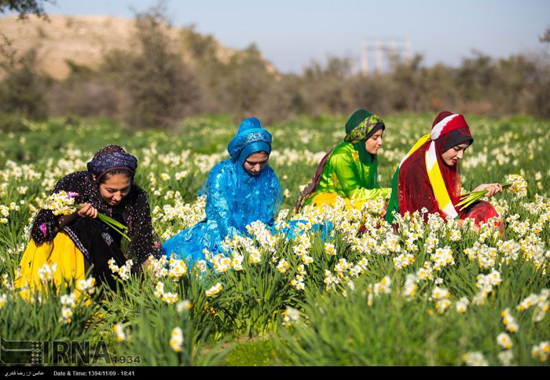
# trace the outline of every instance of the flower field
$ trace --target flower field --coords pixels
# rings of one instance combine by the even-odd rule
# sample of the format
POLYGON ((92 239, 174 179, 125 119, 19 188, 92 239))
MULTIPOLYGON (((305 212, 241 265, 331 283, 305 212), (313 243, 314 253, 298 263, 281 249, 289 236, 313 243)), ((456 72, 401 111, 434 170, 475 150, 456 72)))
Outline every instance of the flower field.
MULTIPOLYGON (((196 117, 183 122, 177 131, 144 130, 130 133, 111 120, 53 119, 46 123, 26 123, 24 127, 4 133, 0 143, 0 337, 7 340, 89 342, 92 348, 104 343, 110 354, 96 362, 101 365, 546 365, 550 362, 550 166, 550 121, 523 117, 492 119, 466 115, 475 141, 460 164, 464 194, 482 183, 504 182, 507 175, 515 174, 524 178, 528 187, 502 193, 490 199, 503 220, 504 234, 492 224, 483 225, 477 232, 468 224, 461 230, 454 221, 432 216, 426 224, 419 214, 398 218, 399 229, 394 229, 379 218, 384 206, 380 201, 366 204, 362 210, 337 207, 333 210, 306 209, 296 216, 291 211, 303 185, 307 185, 324 153, 343 140, 345 117, 306 119, 266 127, 275 139, 270 161, 284 189, 285 200, 276 222, 281 231, 291 219, 300 219, 296 239, 271 234, 261 223, 249 225, 249 236, 226 240, 229 257, 210 256, 211 265, 198 265, 191 271, 182 260, 155 260, 139 277, 130 273, 131 261, 121 268, 111 265, 119 280, 119 292, 108 292, 100 303, 92 281, 62 287, 60 292, 48 287, 48 279, 56 268, 42 268, 46 291, 25 302, 13 288, 19 264, 28 239, 31 220, 57 181, 70 172, 84 170, 93 153, 107 144, 117 143, 139 159, 136 181, 148 192, 155 230, 163 241, 204 218, 205 199, 196 195, 212 167, 227 156, 226 147, 238 126, 225 116, 196 117), (331 222, 331 233, 324 237, 313 226, 331 222)), ((429 131, 434 114, 400 114, 383 117, 386 127, 379 159, 380 184, 388 188, 396 166, 419 137, 429 131)), ((43 364, 60 364, 54 350, 46 350, 43 364)))

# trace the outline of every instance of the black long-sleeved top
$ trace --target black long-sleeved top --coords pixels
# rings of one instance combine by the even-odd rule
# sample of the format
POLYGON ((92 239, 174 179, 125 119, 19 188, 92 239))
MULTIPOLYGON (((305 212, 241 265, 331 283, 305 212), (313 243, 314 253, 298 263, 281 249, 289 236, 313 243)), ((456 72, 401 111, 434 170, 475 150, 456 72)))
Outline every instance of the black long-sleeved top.
MULTIPOLYGON (((82 171, 69 174, 60 180, 54 188, 53 193, 62 191, 79 193, 74 203, 89 203, 100 212, 117 220, 128 226, 128 235, 131 240, 129 254, 136 257, 139 264, 143 263, 149 256, 160 257, 160 242, 152 226, 149 205, 146 192, 132 180, 130 193, 123 198, 119 205, 112 207, 105 203, 102 199, 97 186, 88 171, 82 171)), ((79 234, 83 234, 82 229, 71 228, 77 221, 72 222, 60 229, 59 224, 59 216, 55 216, 51 210, 40 210, 34 221, 31 234, 32 238, 36 244, 52 241, 60 230, 65 231, 90 262, 90 257, 93 253, 91 247, 86 246, 89 239, 83 236, 79 239, 79 234)), ((95 223, 91 225, 106 231, 94 235, 98 236, 107 231, 107 236, 113 232, 103 223, 95 223)), ((108 245, 112 244, 107 240, 108 245)))

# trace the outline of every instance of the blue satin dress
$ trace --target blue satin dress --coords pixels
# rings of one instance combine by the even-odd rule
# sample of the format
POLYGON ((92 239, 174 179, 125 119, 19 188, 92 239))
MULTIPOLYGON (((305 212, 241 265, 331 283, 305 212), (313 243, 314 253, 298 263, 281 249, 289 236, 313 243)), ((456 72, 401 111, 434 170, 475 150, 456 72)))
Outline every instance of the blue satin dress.
POLYGON ((186 259, 191 265, 205 258, 203 251, 204 247, 213 254, 223 253, 220 244, 226 236, 241 235, 247 235, 246 226, 254 221, 260 221, 269 226, 273 226, 277 214, 282 204, 283 194, 281 186, 275 173, 271 167, 267 166, 255 176, 248 174, 239 161, 232 159, 227 159, 217 164, 211 171, 203 190, 207 196, 206 209, 206 218, 194 226, 184 230, 165 242, 162 247, 162 253, 169 258, 173 254, 179 259, 186 259))

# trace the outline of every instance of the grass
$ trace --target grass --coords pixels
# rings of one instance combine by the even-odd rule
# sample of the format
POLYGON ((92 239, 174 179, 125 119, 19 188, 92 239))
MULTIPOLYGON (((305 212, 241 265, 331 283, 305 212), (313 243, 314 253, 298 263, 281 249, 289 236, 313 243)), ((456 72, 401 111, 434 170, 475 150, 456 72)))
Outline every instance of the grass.
MULTIPOLYGON (((156 277, 153 273, 119 282, 125 294, 111 294, 102 302, 104 317, 88 329, 84 329, 91 310, 81 310, 70 325, 58 323, 62 306, 55 296, 42 307, 21 300, 10 286, 28 240, 28 227, 37 208, 36 198, 43 198, 63 175, 83 169, 95 151, 111 143, 119 144, 140 159, 136 180, 148 192, 155 231, 164 240, 204 217, 203 208, 195 195, 214 164, 227 157, 226 147, 237 129, 229 116, 198 116, 184 121, 176 132, 154 130, 128 131, 112 120, 52 119, 45 123, 23 122, 0 141, 0 306, 0 333, 6 339, 21 339, 36 335, 47 341, 61 339, 104 340, 111 354, 140 356, 142 365, 282 366, 293 365, 464 365, 464 354, 480 351, 490 365, 501 365, 498 335, 507 331, 500 314, 508 308, 521 328, 515 333, 508 332, 513 342, 513 365, 547 365, 550 360, 542 361, 532 355, 532 347, 550 339, 550 317, 535 322, 538 305, 520 312, 516 307, 532 294, 542 297, 544 289, 550 288, 549 268, 550 172, 547 166, 547 153, 550 148, 550 121, 523 117, 492 119, 466 115, 476 141, 466 154, 461 167, 462 184, 467 192, 481 183, 500 181, 508 174, 522 174, 528 185, 525 199, 506 191, 491 200, 504 217, 505 239, 489 227, 479 233, 463 229, 460 241, 450 240, 451 225, 425 226, 410 219, 397 231, 377 224, 376 216, 339 211, 333 220, 337 233, 326 241, 312 231, 304 235, 300 243, 308 244, 307 253, 314 263, 304 265, 304 258, 295 252, 297 241, 282 241, 271 250, 261 245, 262 264, 251 264, 248 252, 243 248, 243 271, 188 273, 180 278, 156 277), (418 275, 422 269, 433 265, 433 250, 449 246, 455 262, 425 278, 415 280, 416 294, 413 300, 403 294, 408 275, 418 275), (477 276, 489 274, 496 270, 503 281, 488 292, 483 305, 473 303, 481 291, 477 276), (449 290, 451 305, 441 314, 431 294, 436 286, 449 290), (164 291, 177 294, 178 300, 170 304, 154 295, 157 282, 164 282, 164 291), (170 345, 171 333, 179 326, 185 336, 179 352, 170 345), (393 260, 405 253, 411 253, 416 261, 397 269, 393 260), (389 293, 375 294, 373 287, 386 276, 390 279, 389 293), (470 301, 465 314, 456 312, 456 302, 464 296, 470 301), (219 296, 208 296, 205 291, 218 282, 224 286, 219 296), (119 341, 113 327, 121 322, 127 339, 119 341), (275 268, 282 258, 290 264, 287 272, 281 273, 275 268), (290 284, 300 274, 303 278, 305 292, 290 284), (287 307, 298 310, 300 318, 288 321, 287 307), (193 305, 189 311, 178 311, 178 303, 188 301, 193 305), (335 256, 327 255, 324 243, 335 244, 335 256), (327 271, 338 283, 326 290, 327 271), (363 258, 369 261, 362 270, 353 273, 363 258), (391 237, 396 236, 398 249, 389 249, 391 237), (357 230, 362 223, 368 228, 358 239, 357 230), (419 235, 414 243, 407 242, 412 231, 419 235), (428 237, 438 239, 431 252, 428 237), (349 267, 339 272, 343 258, 349 267)), ((307 119, 267 126, 274 136, 274 151, 269 159, 284 189, 289 189, 282 208, 292 208, 302 186, 308 183, 323 154, 342 140, 345 116, 307 119)), ((380 184, 387 187, 398 163, 416 139, 430 129, 432 114, 397 114, 384 117, 386 129, 379 159, 380 184)))

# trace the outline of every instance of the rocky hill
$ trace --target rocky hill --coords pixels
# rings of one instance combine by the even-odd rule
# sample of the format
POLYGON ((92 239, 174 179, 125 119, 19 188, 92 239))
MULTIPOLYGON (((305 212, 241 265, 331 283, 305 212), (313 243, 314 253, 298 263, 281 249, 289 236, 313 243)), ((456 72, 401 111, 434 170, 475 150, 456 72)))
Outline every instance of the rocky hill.
MULTIPOLYGON (((69 74, 70 70, 66 61, 70 60, 76 64, 94 68, 101 63, 105 54, 113 49, 128 50, 134 48, 133 37, 135 30, 135 21, 131 19, 120 18, 107 16, 71 16, 49 15, 47 20, 31 16, 25 21, 19 20, 17 16, 12 16, 0 18, 0 32, 12 41, 12 45, 19 53, 32 48, 36 48, 39 68, 54 78, 63 79, 69 74)), ((186 51, 186 36, 190 33, 191 29, 171 27, 167 29, 168 34, 174 42, 174 46, 185 58, 190 59, 186 51)), ((216 57, 223 62, 239 51, 221 45, 214 37, 216 48, 216 57)), ((270 70, 274 70, 273 66, 266 60, 266 65, 270 70)))

